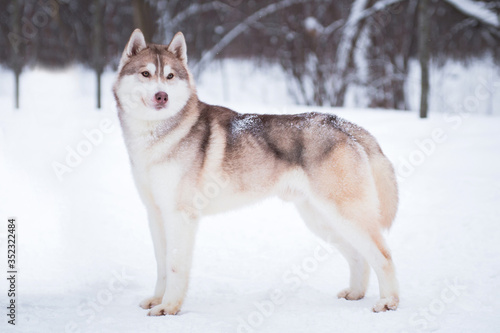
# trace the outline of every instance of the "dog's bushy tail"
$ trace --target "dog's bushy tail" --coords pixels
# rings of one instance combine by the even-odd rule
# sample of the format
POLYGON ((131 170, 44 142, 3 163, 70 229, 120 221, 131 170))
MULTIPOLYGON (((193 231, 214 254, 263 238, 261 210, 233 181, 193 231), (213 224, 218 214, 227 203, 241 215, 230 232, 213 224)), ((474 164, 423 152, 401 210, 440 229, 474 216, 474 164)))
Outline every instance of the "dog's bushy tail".
POLYGON ((394 169, 390 161, 382 154, 372 157, 370 160, 371 167, 380 204, 380 222, 382 227, 388 229, 390 228, 396 215, 398 204, 398 188, 394 169))

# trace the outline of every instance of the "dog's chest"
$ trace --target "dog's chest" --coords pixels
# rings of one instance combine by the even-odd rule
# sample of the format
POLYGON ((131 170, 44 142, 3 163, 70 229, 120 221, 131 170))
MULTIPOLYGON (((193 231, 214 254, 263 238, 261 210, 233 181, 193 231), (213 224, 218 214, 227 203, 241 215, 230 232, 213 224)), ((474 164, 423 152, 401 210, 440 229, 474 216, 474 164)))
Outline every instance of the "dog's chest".
POLYGON ((181 183, 184 178, 184 169, 181 164, 173 162, 165 162, 151 165, 143 163, 137 163, 132 165, 133 172, 137 187, 146 193, 150 193, 156 202, 165 205, 173 206, 178 204, 182 196, 182 189, 186 188, 185 186, 181 186, 181 183))

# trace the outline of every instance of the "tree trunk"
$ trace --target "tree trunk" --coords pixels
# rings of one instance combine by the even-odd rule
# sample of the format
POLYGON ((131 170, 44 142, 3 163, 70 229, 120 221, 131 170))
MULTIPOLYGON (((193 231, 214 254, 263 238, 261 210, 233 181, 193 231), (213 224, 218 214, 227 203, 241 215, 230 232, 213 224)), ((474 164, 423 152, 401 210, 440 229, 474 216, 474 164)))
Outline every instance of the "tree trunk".
POLYGON ((352 74, 356 69, 354 58, 357 50, 357 44, 366 22, 366 19, 359 20, 358 17, 367 7, 369 2, 366 0, 358 0, 353 3, 348 19, 346 23, 341 41, 338 47, 337 56, 337 72, 338 78, 335 82, 334 90, 334 95, 332 98, 331 105, 339 107, 344 106, 346 94, 349 86, 352 82, 352 74))
POLYGON ((101 83, 102 71, 98 71, 96 72, 97 82, 97 108, 100 109, 101 109, 101 83))
POLYGON ((133 13, 133 19, 135 27, 140 29, 145 37, 145 41, 148 43, 152 43, 153 32, 154 26, 152 21, 148 19, 148 12, 147 14, 148 8, 147 3, 143 0, 132 0, 134 12, 133 13))
MULTIPOLYGON (((23 53, 24 48, 21 42, 16 49, 16 52, 11 53, 11 65, 14 73, 15 79, 15 93, 14 100, 15 108, 19 110, 20 104, 20 75, 22 70, 22 66, 24 51, 23 53)), ((22 8, 21 4, 19 0, 13 1, 13 5, 12 22, 11 20, 12 27, 12 31, 15 35, 20 36, 21 34, 21 24, 22 8)))
POLYGON ((93 29, 93 65, 96 75, 97 82, 96 87, 96 105, 99 110, 101 107, 101 77, 103 70, 103 65, 104 61, 102 51, 103 27, 103 19, 104 5, 102 0, 94 0, 94 9, 95 11, 93 16, 94 20, 93 29))
POLYGON ((429 0, 420 0, 419 3, 419 58, 421 70, 421 89, 420 112, 420 118, 427 118, 428 110, 429 84, 429 37, 430 29, 429 27, 430 23, 428 6, 429 0))
POLYGON ((20 105, 19 98, 20 100, 20 92, 19 88, 20 84, 20 77, 21 71, 16 69, 14 73, 15 75, 15 108, 18 109, 19 109, 20 105))

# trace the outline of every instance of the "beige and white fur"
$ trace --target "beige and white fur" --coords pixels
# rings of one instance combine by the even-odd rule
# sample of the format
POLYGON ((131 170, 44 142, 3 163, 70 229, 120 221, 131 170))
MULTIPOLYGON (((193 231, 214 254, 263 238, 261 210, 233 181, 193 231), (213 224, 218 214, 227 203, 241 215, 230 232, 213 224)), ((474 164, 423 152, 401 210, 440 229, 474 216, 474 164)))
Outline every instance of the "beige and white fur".
POLYGON ((228 210, 272 196, 278 196, 294 203, 309 228, 321 238, 336 245, 348 261, 351 271, 350 286, 339 293, 339 297, 354 301, 365 296, 371 266, 379 279, 380 299, 372 309, 376 312, 396 309, 399 301, 394 265, 381 231, 390 227, 397 211, 398 195, 393 168, 372 136, 362 128, 333 115, 314 113, 295 115, 274 115, 240 114, 225 108, 205 104, 198 100, 193 78, 187 66, 186 44, 182 33, 176 34, 169 45, 146 44, 141 31, 135 30, 123 53, 114 90, 120 119, 136 185, 147 211, 157 264, 157 280, 153 295, 139 303, 153 315, 177 314, 180 310, 187 291, 198 221, 202 216, 228 210), (200 201, 200 194, 212 188, 213 195, 200 201))

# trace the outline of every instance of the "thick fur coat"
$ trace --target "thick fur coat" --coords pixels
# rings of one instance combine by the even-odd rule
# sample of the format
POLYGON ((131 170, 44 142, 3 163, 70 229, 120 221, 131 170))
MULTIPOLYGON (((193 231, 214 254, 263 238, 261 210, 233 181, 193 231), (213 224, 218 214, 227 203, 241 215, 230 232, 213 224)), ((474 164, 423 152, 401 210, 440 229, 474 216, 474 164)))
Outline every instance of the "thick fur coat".
POLYGON ((198 221, 202 216, 225 211, 272 196, 293 202, 309 228, 321 238, 336 245, 348 261, 351 271, 350 286, 337 296, 356 301, 365 295, 371 265, 377 275, 380 287, 380 299, 372 309, 377 312, 396 309, 399 301, 394 265, 381 231, 390 227, 395 217, 398 203, 398 192, 393 167, 383 153, 374 137, 364 129, 334 115, 318 113, 282 115, 241 114, 223 107, 208 105, 198 100, 194 81, 187 65, 186 43, 181 32, 175 35, 170 45, 146 44, 141 31, 135 30, 123 53, 114 89, 119 115, 136 185, 147 210, 157 263, 157 281, 154 294, 139 304, 153 315, 175 314, 180 311, 187 290, 198 221))

